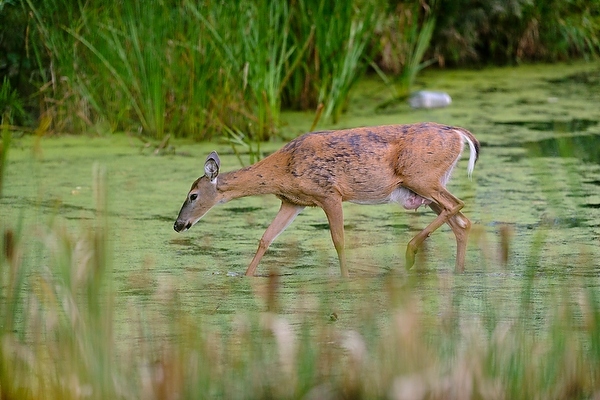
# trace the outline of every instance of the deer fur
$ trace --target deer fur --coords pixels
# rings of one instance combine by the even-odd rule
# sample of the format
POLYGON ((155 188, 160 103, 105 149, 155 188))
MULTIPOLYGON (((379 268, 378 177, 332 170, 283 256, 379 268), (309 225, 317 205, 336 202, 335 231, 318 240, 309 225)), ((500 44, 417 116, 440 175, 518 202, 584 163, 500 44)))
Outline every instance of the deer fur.
POLYGON ((279 150, 251 166, 220 174, 220 159, 215 151, 206 158, 203 175, 193 183, 173 228, 178 232, 188 230, 214 206, 241 197, 266 194, 273 194, 281 200, 280 210, 261 238, 257 251, 246 271, 246 275, 254 275, 259 262, 271 243, 305 207, 321 207, 327 216, 334 245, 338 255, 342 276, 348 276, 344 247, 344 231, 342 203, 346 201, 361 204, 397 203, 408 209, 416 209, 423 205, 429 206, 438 216, 409 242, 405 256, 407 269, 413 267, 415 254, 423 241, 440 226, 447 223, 455 234, 457 244, 456 271, 463 272, 467 241, 471 223, 460 211, 465 204, 445 188, 467 142, 470 152, 467 170, 470 178, 479 155, 479 142, 470 132, 462 128, 432 123, 420 123, 407 125, 392 125, 307 133, 291 141, 279 150))

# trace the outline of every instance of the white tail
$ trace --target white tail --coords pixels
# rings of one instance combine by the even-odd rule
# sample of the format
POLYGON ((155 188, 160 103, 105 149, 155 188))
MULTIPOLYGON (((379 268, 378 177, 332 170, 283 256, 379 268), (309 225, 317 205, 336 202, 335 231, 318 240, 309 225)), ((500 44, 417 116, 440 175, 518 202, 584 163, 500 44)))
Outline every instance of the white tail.
POLYGON ((437 215, 436 219, 410 241, 405 255, 407 268, 413 267, 415 254, 423 241, 440 226, 447 223, 455 234, 457 243, 456 271, 463 272, 468 234, 472 223, 460 212, 465 204, 446 190, 446 184, 463 151, 465 141, 469 144, 470 156, 467 170, 470 178, 479 154, 479 141, 466 129, 431 123, 409 125, 394 125, 308 133, 293 140, 281 149, 252 166, 219 175, 220 161, 215 151, 206 158, 203 175, 193 183, 173 228, 178 232, 188 230, 212 207, 240 197, 262 194, 274 194, 282 201, 280 210, 261 238, 257 251, 246 271, 246 275, 253 275, 262 257, 273 240, 288 226, 304 207, 315 206, 322 208, 327 216, 334 245, 338 255, 342 276, 348 276, 345 258, 342 202, 346 201, 363 204, 377 204, 396 202, 408 209, 416 209, 422 205, 428 205, 437 215))

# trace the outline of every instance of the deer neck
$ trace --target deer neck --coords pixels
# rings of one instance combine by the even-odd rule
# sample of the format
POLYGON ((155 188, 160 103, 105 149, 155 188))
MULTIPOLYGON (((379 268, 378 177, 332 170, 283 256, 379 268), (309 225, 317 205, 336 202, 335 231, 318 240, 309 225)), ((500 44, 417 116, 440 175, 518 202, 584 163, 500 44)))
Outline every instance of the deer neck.
POLYGON ((272 167, 268 167, 265 163, 260 162, 250 166, 237 170, 222 174, 219 178, 217 186, 217 190, 222 196, 222 203, 238 198, 249 196, 265 194, 275 194, 275 188, 272 167))

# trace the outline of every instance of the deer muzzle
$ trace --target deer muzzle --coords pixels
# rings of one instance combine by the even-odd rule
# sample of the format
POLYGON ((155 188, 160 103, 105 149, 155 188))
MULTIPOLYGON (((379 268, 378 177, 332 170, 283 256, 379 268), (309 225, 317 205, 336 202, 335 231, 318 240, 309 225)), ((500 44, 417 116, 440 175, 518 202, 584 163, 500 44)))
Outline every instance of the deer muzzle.
POLYGON ((180 232, 188 230, 190 227, 191 229, 192 224, 191 222, 187 222, 182 220, 176 220, 173 227, 176 232, 180 232))

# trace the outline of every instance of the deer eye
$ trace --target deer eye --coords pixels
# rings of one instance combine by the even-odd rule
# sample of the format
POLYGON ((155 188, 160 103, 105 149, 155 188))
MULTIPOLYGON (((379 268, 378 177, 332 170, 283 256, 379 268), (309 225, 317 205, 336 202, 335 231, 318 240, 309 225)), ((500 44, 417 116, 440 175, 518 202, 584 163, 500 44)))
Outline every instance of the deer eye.
POLYGON ((192 201, 195 201, 197 199, 198 195, 196 194, 191 194, 189 198, 191 202, 192 201))

